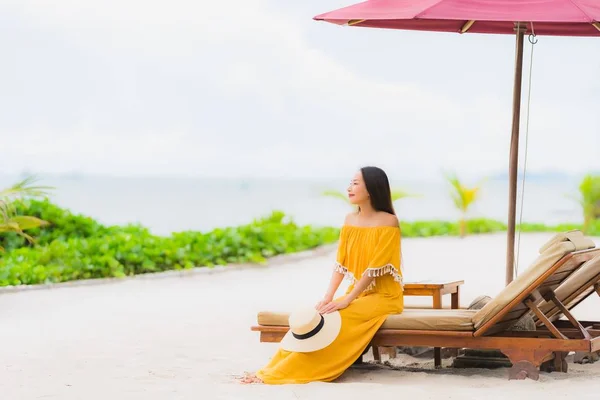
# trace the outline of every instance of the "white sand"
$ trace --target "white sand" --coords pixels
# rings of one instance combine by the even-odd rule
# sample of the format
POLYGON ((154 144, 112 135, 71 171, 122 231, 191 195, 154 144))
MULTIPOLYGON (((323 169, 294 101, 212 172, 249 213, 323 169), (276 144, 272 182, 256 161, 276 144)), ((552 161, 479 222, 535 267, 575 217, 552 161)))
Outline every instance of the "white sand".
MULTIPOLYGON (((202 274, 187 278, 137 279, 104 285, 75 287, 0 295, 0 398, 8 400, 43 399, 79 400, 106 399, 257 399, 263 396, 272 400, 299 399, 329 399, 337 395, 347 400, 373 397, 424 399, 498 399, 502 396, 517 395, 521 398, 597 398, 600 387, 600 363, 589 365, 569 364, 570 373, 542 373, 539 381, 507 381, 507 370, 433 370, 429 361, 418 370, 349 370, 338 382, 288 386, 240 385, 234 377, 262 366, 276 349, 276 344, 259 343, 258 334, 249 330, 259 309, 286 310, 302 303, 315 304, 327 287, 334 253, 330 251, 327 255, 298 261, 214 274, 202 274)), ((464 279, 462 307, 481 294, 493 295, 504 286, 505 237, 501 234, 466 238, 404 239, 405 276, 407 280, 434 278, 464 279)), ((537 250, 549 236, 545 234, 523 235, 521 251, 522 268, 535 257, 537 250)), ((600 298, 593 296, 576 310, 579 317, 599 319, 600 298)), ((405 366, 414 360, 404 355, 395 362, 405 366)), ((406 304, 422 302, 420 298, 406 298, 406 304)))

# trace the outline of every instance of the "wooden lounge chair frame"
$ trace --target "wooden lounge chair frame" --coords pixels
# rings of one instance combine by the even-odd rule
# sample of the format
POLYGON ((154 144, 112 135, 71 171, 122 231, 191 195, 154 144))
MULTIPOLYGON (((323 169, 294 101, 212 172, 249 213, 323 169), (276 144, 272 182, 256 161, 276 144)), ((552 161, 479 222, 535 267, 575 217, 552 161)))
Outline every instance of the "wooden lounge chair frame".
MULTIPOLYGON (((369 343, 373 346, 424 346, 433 347, 499 350, 508 357, 513 366, 509 369, 509 379, 538 379, 541 363, 552 363, 556 371, 567 372, 565 357, 570 352, 594 352, 600 350, 600 322, 588 321, 578 321, 569 310, 595 291, 600 296, 600 248, 576 251, 566 254, 494 316, 478 328, 470 331, 414 330, 380 329, 369 343), (593 259, 599 272, 596 277, 577 290, 585 295, 568 309, 555 295, 555 290, 584 264, 593 259), (509 329, 517 322, 533 312, 539 321, 539 328, 534 331, 518 331, 509 329), (543 300, 552 301, 567 320, 557 321, 555 313, 553 322, 539 308, 537 304, 543 300)), ((251 327, 251 330, 260 332, 260 342, 279 342, 288 330, 288 326, 276 326, 261 325, 251 327)))

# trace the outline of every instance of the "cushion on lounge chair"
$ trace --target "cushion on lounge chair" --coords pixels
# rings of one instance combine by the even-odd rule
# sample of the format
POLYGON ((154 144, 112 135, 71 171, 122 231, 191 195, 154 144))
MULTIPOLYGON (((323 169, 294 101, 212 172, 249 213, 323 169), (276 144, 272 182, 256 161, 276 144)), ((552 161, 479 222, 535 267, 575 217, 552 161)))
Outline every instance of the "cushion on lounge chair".
MULTIPOLYGON (((477 310, 470 310, 458 309, 454 310, 442 309, 406 309, 400 314, 396 314, 389 316, 383 324, 382 329, 417 330, 460 331, 472 331, 473 327, 472 318, 477 310)), ((265 326, 288 326, 289 313, 263 312, 258 313, 258 324, 265 326)))
POLYGON ((571 231, 554 237, 545 245, 541 248, 542 252, 530 267, 508 285, 496 296, 473 316, 474 329, 478 329, 492 318, 518 296, 525 291, 539 278, 562 258, 569 253, 576 251, 589 249, 596 247, 593 241, 585 237, 578 231, 571 231))
MULTIPOLYGON (((594 291, 593 286, 600 276, 600 256, 597 256, 587 262, 564 281, 555 291, 556 297, 569 309, 580 302, 584 298, 594 291), (579 290, 586 286, 585 290, 579 290)), ((558 308, 552 301, 548 302, 544 300, 540 303, 539 308, 550 318, 560 312, 558 308)), ((537 321, 537 316, 533 318, 537 321)))
POLYGON ((472 318, 477 310, 451 309, 404 309, 402 313, 389 316, 382 326, 383 329, 423 330, 461 331, 473 331, 473 327, 472 318))
POLYGON ((543 253, 551 247, 556 244, 561 242, 570 241, 574 243, 578 247, 584 249, 590 239, 586 238, 583 233, 579 230, 572 230, 570 231, 557 233, 549 240, 539 249, 539 254, 543 253))

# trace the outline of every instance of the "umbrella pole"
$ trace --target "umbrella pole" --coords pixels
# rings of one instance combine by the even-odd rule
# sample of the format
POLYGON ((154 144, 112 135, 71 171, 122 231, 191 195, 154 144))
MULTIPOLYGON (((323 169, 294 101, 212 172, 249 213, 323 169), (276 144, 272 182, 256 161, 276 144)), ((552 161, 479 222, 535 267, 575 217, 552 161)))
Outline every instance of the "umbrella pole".
POLYGON ((513 94, 513 112, 509 167, 509 207, 508 218, 507 241, 506 274, 506 286, 514 279, 514 265, 515 243, 517 191, 518 161, 520 117, 522 84, 523 54, 524 38, 526 27, 517 23, 515 27, 516 33, 516 59, 513 94))

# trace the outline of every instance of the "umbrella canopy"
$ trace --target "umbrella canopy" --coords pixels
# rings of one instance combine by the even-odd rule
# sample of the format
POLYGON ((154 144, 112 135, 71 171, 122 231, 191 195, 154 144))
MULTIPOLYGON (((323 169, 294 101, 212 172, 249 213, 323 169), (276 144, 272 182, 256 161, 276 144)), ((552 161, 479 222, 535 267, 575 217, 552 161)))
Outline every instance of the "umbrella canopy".
POLYGON ((314 19, 339 24, 346 24, 366 27, 463 33, 514 34, 514 22, 520 22, 527 27, 526 33, 534 33, 538 35, 573 36, 600 36, 600 1, 594 0, 370 0, 316 16, 314 19))
POLYGON ((363 2, 319 15, 313 19, 343 25, 377 28, 462 33, 515 34, 516 41, 515 74, 513 92, 513 108, 512 129, 509 162, 509 199, 506 268, 506 284, 510 283, 514 276, 514 265, 517 183, 521 97, 524 34, 563 36, 600 36, 600 0, 369 0, 363 2))

